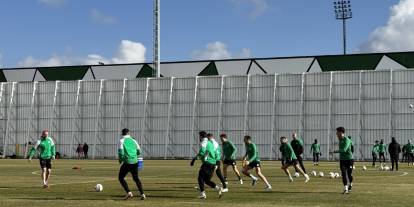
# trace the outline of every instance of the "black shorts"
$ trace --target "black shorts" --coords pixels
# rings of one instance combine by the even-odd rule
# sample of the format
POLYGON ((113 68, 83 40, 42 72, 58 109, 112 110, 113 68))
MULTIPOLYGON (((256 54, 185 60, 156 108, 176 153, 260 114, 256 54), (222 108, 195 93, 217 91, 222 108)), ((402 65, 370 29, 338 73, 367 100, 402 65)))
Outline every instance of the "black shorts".
POLYGON ((260 167, 260 161, 254 161, 250 163, 249 164, 248 166, 252 168, 260 167))
POLYGON ((45 168, 50 169, 52 168, 51 163, 51 159, 39 159, 40 165, 40 166, 42 169, 45 168))
POLYGON ((285 165, 288 164, 290 166, 297 165, 298 164, 298 160, 296 159, 292 159, 294 160, 285 160, 285 165))
POLYGON ((384 152, 380 152, 379 155, 380 157, 385 155, 385 153, 384 152))
POLYGON ((223 164, 225 165, 229 165, 234 166, 236 165, 236 161, 234 160, 223 160, 223 164))

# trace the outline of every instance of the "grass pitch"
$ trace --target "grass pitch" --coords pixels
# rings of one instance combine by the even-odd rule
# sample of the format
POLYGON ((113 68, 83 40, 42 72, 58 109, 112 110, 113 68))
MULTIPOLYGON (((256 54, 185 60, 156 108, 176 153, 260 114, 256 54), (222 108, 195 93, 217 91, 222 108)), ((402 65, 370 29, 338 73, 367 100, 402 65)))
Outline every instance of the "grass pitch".
MULTIPOLYGON (((354 173, 354 185, 353 192, 348 195, 341 194, 342 190, 341 178, 332 179, 327 176, 330 171, 339 172, 338 162, 323 162, 317 167, 312 166, 310 162, 306 163, 307 171, 323 171, 326 176, 321 178, 311 176, 310 183, 303 183, 303 177, 296 178, 293 183, 288 182, 287 178, 280 169, 280 161, 262 161, 263 172, 273 186, 273 192, 263 192, 264 184, 260 181, 256 186, 252 187, 249 179, 244 176, 245 184, 240 185, 229 167, 229 191, 219 200, 216 192, 207 189, 207 200, 198 200, 198 193, 194 187, 197 186, 196 179, 200 163, 193 167, 189 167, 189 161, 177 161, 173 160, 161 161, 146 160, 144 170, 139 173, 148 199, 142 202, 138 197, 127 201, 122 200, 125 194, 117 180, 119 165, 117 161, 111 160, 56 160, 53 164, 53 170, 49 189, 41 189, 38 160, 34 160, 30 163, 26 160, 0 160, 0 206, 4 207, 9 206, 92 206, 96 207, 115 206, 223 206, 237 207, 250 206, 388 206, 414 206, 414 167, 402 163, 399 172, 386 172, 370 167, 370 163, 356 163, 356 169, 354 173), (95 192, 93 188, 98 182, 104 186, 103 192, 95 192), (80 166, 81 170, 72 170, 73 166, 80 166), (362 171, 363 164, 367 166, 367 171, 362 171)), ((139 194, 129 175, 127 180, 131 189, 135 195, 139 194)), ((219 183, 216 175, 212 181, 219 183)))

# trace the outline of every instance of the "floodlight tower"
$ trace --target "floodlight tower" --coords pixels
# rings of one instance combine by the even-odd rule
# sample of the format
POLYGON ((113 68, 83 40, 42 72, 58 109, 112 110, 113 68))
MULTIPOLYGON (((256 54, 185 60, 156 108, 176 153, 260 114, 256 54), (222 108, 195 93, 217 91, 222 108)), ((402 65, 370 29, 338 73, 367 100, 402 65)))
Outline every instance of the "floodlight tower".
POLYGON ((153 62, 154 66, 153 77, 160 77, 160 0, 153 0, 153 17, 154 15, 153 22, 153 62))
POLYGON ((351 3, 350 0, 337 0, 339 1, 334 1, 334 6, 335 16, 337 20, 342 20, 343 28, 343 50, 344 56, 346 53, 346 21, 347 19, 351 19, 352 17, 351 3))

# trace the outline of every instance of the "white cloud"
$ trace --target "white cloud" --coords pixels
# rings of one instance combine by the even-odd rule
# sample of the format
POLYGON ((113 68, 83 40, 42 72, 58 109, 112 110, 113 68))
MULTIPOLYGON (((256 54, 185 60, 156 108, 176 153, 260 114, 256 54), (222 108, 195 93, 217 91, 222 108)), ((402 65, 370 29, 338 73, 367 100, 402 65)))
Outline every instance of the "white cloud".
POLYGON ((378 52, 401 51, 414 50, 414 0, 400 0, 399 3, 391 7, 391 12, 390 16, 386 25, 378 28, 373 31, 370 35, 368 40, 358 48, 358 51, 365 52, 378 52))
POLYGON ((269 8, 268 0, 230 0, 231 3, 239 9, 242 10, 242 13, 246 13, 248 14, 250 18, 255 19, 260 16, 267 12, 269 8))
POLYGON ((102 56, 98 54, 90 54, 85 57, 75 57, 63 55, 59 55, 55 54, 49 58, 43 59, 38 59, 30 55, 26 58, 18 63, 18 67, 30 67, 53 66, 76 65, 96 65, 100 62, 107 64, 137 63, 145 62, 145 56, 146 50, 145 46, 141 43, 128 40, 122 40, 114 57, 109 59, 102 56))
POLYGON ((38 3, 51 7, 58 7, 64 5, 66 2, 66 0, 38 0, 38 3))
POLYGON ((92 9, 90 13, 90 18, 94 21, 98 23, 105 24, 113 24, 117 22, 117 19, 115 17, 105 14, 100 11, 96 9, 92 9))
MULTIPOLYGON (((226 44, 222 42, 218 41, 215 42, 209 43, 208 43, 204 49, 200 50, 196 50, 192 52, 192 55, 193 59, 203 60, 218 59, 226 59, 233 58, 233 55, 229 50, 226 44)), ((251 50, 247 48, 243 48, 241 52, 235 55, 235 57, 240 58, 246 58, 251 56, 251 50)))

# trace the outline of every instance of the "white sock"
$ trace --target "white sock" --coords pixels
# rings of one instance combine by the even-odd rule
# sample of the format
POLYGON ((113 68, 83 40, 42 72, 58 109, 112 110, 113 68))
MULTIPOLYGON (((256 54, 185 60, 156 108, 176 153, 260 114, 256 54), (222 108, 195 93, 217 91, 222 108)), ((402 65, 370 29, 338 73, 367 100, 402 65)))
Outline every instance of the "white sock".
POLYGON ((344 187, 344 190, 348 191, 348 186, 346 184, 344 187))
POLYGON ((266 188, 267 187, 271 186, 269 182, 267 180, 265 184, 266 184, 266 188))
POLYGON ((258 178, 251 174, 250 173, 250 177, 254 180, 257 180, 258 178))

